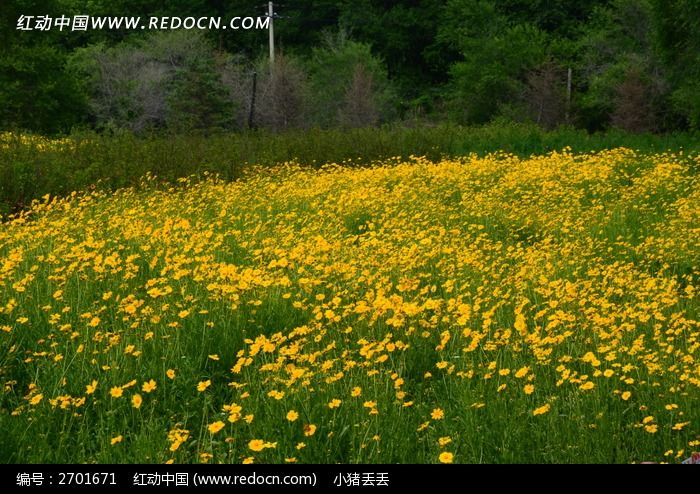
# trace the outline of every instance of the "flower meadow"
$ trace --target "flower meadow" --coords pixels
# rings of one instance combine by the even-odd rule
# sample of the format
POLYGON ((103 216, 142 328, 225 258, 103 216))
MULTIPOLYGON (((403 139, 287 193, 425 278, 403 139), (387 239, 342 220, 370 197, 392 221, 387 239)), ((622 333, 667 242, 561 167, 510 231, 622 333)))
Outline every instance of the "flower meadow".
POLYGON ((523 159, 504 153, 431 161, 424 158, 388 159, 360 169, 328 164, 318 170, 290 163, 271 168, 252 168, 234 183, 211 176, 165 185, 147 176, 141 186, 111 192, 91 191, 60 198, 48 196, 0 224, 0 421, 3 434, 0 462, 339 463, 678 462, 700 448, 700 203, 699 158, 681 153, 647 154, 621 148, 587 154, 562 151, 523 159))

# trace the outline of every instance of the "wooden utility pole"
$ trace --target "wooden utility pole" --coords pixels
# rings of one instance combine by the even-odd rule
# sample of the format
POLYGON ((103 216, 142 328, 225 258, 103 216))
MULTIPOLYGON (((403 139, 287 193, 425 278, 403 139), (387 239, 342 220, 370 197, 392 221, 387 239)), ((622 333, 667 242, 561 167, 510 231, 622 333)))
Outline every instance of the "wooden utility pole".
POLYGON ((572 89, 572 70, 569 66, 567 73, 567 88, 566 107, 565 120, 568 125, 570 122, 571 97, 572 89))
POLYGON ((248 125, 249 129, 255 129, 255 124, 254 119, 256 98, 257 84, 257 73, 253 71, 252 78, 252 88, 250 108, 249 114, 248 125))
POLYGON ((269 47, 270 69, 272 73, 274 65, 275 50, 274 49, 274 25, 273 27, 274 19, 274 15, 273 2, 269 0, 268 5, 269 29, 269 47))

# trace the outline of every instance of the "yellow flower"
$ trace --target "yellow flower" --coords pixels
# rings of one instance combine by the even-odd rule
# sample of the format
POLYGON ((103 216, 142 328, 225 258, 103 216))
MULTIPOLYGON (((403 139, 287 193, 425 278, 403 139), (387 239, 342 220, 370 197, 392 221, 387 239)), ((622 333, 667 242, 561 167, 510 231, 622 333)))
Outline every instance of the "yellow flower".
POLYGON ((304 426, 304 435, 308 437, 309 436, 313 436, 317 429, 316 425, 312 424, 308 424, 304 426))
POLYGON ((433 420, 440 420, 444 418, 444 411, 440 408, 436 408, 431 412, 431 416, 433 420))
POLYGON ((209 380, 205 380, 207 381, 202 381, 198 383, 197 387, 197 391, 202 392, 206 390, 211 384, 211 381, 209 380))
POLYGON ((651 433, 656 433, 658 430, 658 425, 654 424, 650 424, 652 425, 647 425, 644 427, 646 432, 651 433))
POLYGON ((441 452, 439 456, 439 462, 449 464, 453 462, 454 457, 453 453, 447 452, 441 452))
POLYGON ((343 400, 337 399, 332 399, 328 404, 328 408, 332 409, 337 408, 341 405, 342 401, 343 400))
POLYGON ((359 387, 354 387, 351 391, 351 396, 354 397, 359 397, 362 393, 362 389, 359 387))
POLYGON ((292 422, 298 419, 299 415, 296 411, 292 410, 290 410, 286 415, 286 419, 291 422, 292 422))
POLYGON ((214 434, 218 432, 222 429, 224 428, 225 424, 223 421, 216 421, 215 423, 209 424, 208 429, 211 434, 214 434))
POLYGON ((41 402, 43 398, 43 394, 37 394, 31 398, 30 401, 30 405, 37 405, 41 402))
POLYGON ((306 444, 304 442, 300 442, 294 447, 298 450, 300 450, 306 447, 306 444))
POLYGON ((89 395, 94 393, 97 387, 98 383, 98 381, 94 380, 91 383, 91 384, 86 385, 86 394, 89 395))
POLYGON ((631 392, 627 391, 626 391, 621 394, 621 396, 622 400, 627 401, 631 396, 631 392))
POLYGON ((123 388, 121 387, 112 387, 110 390, 110 395, 114 398, 118 398, 122 396, 123 394, 123 388))
POLYGON ((441 447, 446 445, 452 442, 452 441, 451 437, 447 436, 443 437, 441 437, 438 439, 438 443, 441 447))
POLYGON ((523 390, 526 395, 529 395, 533 393, 535 388, 534 385, 530 384, 528 384, 524 386, 523 390))
POLYGON ((176 376, 176 371, 173 369, 169 369, 166 371, 166 375, 169 379, 173 380, 176 376))
POLYGON ((271 390, 267 395, 277 400, 281 400, 284 397, 285 393, 281 391, 275 390, 271 390))
POLYGON ((144 382, 142 386, 142 390, 147 393, 149 393, 156 389, 157 385, 155 381, 152 379, 147 382, 144 382))
POLYGON ((101 321, 101 320, 99 317, 95 316, 90 321, 88 325, 91 327, 95 327, 99 325, 101 321))
POLYGON ((532 412, 533 416, 537 416, 540 415, 545 414, 550 411, 550 404, 546 404, 542 406, 537 408, 532 412))
POLYGON ((516 371, 515 376, 517 378, 522 378, 526 376, 529 372, 530 371, 529 367, 525 366, 516 371))
POLYGON ((254 457, 246 457, 243 461, 242 463, 245 464, 253 464, 254 462, 254 457))
POLYGON ((216 354, 211 354, 213 355, 208 355, 208 358, 212 360, 216 361, 220 360, 220 357, 216 354))
POLYGON ((595 385, 592 381, 588 381, 578 387, 580 388, 578 389, 585 390, 590 390, 594 388, 595 386, 595 385))
POLYGON ((137 409, 140 408, 140 407, 142 403, 142 399, 141 395, 137 393, 132 396, 132 406, 137 409))
POLYGON ((262 451, 265 447, 265 443, 263 440, 259 439, 254 439, 249 442, 248 447, 253 451, 258 452, 262 451))
POLYGON ((118 443, 122 442, 123 438, 122 434, 118 436, 114 437, 111 440, 111 445, 114 445, 118 443))
POLYGON ((189 438, 189 431, 182 429, 176 429, 171 430, 168 434, 168 439, 171 443, 170 450, 171 452, 175 452, 180 446, 183 443, 189 438))
POLYGON ((186 318, 190 313, 190 311, 188 310, 183 310, 178 313, 178 317, 182 319, 186 318))

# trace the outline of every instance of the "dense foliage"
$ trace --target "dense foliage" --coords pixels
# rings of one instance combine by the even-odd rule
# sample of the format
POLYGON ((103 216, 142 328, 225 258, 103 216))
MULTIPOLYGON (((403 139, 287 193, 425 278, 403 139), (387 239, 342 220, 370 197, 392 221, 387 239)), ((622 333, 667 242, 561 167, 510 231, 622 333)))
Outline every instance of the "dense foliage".
POLYGON ((263 127, 275 130, 328 126, 356 127, 415 117, 472 124, 498 119, 532 121, 549 128, 568 123, 591 131, 612 127, 635 132, 700 128, 700 6, 690 0, 588 0, 584 1, 464 0, 394 1, 372 0, 322 0, 276 4, 275 28, 279 65, 271 76, 266 61, 268 32, 257 30, 150 31, 146 30, 22 31, 15 28, 20 15, 185 16, 265 16, 265 9, 258 0, 181 0, 166 2, 151 0, 9 0, 0 6, 0 128, 59 133, 78 126, 127 128, 138 132, 148 128, 193 129, 263 127), (251 110, 253 72, 257 72, 257 107, 251 110), (572 69, 572 95, 567 97, 567 72, 572 69), (166 54, 188 52, 189 56, 164 58, 166 54))

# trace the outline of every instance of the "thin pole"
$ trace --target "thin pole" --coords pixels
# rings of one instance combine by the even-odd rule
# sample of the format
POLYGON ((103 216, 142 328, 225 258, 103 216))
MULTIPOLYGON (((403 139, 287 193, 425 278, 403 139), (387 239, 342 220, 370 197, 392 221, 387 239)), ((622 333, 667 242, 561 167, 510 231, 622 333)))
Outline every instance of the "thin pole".
POLYGON ((248 124, 249 129, 254 129, 255 127, 254 119, 255 103, 256 99, 257 77, 257 73, 253 71, 252 78, 252 89, 250 109, 249 115, 248 124))
POLYGON ((568 125, 570 118, 571 97, 572 89, 572 70, 569 66, 567 76, 567 89, 566 112, 565 116, 566 122, 568 125))
POLYGON ((274 17, 273 2, 269 0, 268 5, 268 16, 270 20, 269 23, 269 49, 270 67, 271 71, 273 70, 275 53, 274 46, 274 25, 273 27, 274 17))

